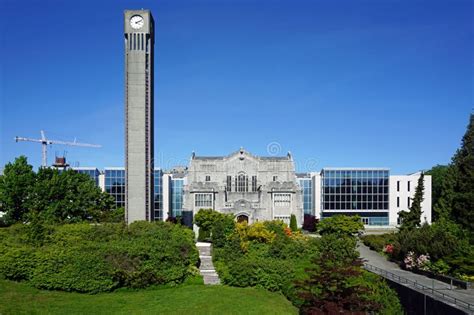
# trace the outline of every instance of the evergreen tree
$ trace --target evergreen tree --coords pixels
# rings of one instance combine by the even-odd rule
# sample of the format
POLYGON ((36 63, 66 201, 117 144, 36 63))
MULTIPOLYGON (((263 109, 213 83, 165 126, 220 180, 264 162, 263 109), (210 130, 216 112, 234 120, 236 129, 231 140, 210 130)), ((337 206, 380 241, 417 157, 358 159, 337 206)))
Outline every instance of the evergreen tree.
POLYGON ((453 158, 452 166, 453 166, 455 178, 452 211, 452 216, 454 220, 465 228, 472 234, 474 234, 474 114, 470 114, 470 121, 466 132, 462 140, 462 145, 453 158))
POLYGON ((402 221, 401 229, 412 229, 421 226, 421 216, 422 212, 421 208, 421 204, 424 199, 424 173, 422 172, 419 177, 418 182, 412 202, 410 209, 409 207, 409 212, 404 211, 400 211, 399 214, 402 221))
POLYGON ((441 181, 439 194, 435 202, 433 198, 433 212, 434 220, 439 221, 444 221, 451 220, 451 213, 453 204, 454 192, 455 177, 454 173, 454 169, 451 164, 443 174, 443 178, 441 181))
POLYGON ((432 183, 431 188, 432 193, 433 217, 433 221, 438 220, 442 214, 438 211, 439 209, 437 206, 440 201, 445 190, 449 188, 448 177, 450 174, 450 165, 436 165, 424 174, 430 175, 432 179, 432 183))
POLYGON ((296 216, 293 214, 291 214, 290 221, 290 229, 294 232, 296 232, 298 230, 296 216))

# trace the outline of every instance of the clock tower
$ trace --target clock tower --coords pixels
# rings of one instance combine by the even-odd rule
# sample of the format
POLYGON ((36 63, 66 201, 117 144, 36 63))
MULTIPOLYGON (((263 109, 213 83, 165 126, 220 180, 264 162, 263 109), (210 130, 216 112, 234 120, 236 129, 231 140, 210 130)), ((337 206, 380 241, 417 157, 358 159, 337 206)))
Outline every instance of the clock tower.
POLYGON ((154 20, 149 10, 125 10, 124 15, 125 61, 125 186, 125 219, 128 224, 138 220, 154 221, 154 182, 153 178, 154 140, 154 61, 154 20))

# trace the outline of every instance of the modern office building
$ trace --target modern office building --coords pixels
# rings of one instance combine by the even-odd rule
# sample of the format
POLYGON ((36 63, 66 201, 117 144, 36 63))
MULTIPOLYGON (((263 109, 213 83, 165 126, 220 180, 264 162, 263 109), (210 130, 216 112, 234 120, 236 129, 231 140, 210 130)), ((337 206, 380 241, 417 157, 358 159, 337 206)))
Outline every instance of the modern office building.
MULTIPOLYGON (((113 196, 115 200, 116 207, 125 207, 125 181, 126 175, 125 168, 121 167, 109 167, 104 169, 104 172, 98 176, 98 183, 100 183, 103 176, 103 185, 97 184, 101 189, 106 192, 113 196)), ((162 204, 163 200, 162 191, 162 181, 163 173, 161 169, 154 169, 154 205, 153 210, 157 220, 162 220, 162 211, 163 207, 162 204)))
POLYGON ((104 184, 103 190, 111 195, 115 198, 116 207, 125 207, 125 200, 126 196, 125 191, 125 169, 120 167, 115 167, 111 168, 105 168, 104 173, 104 184))
POLYGON ((303 210, 303 214, 307 214, 314 215, 314 205, 313 201, 314 197, 313 190, 313 180, 310 173, 297 173, 296 175, 299 186, 301 190, 301 201, 303 210))
POLYGON ((186 180, 186 173, 180 171, 172 170, 164 173, 162 178, 163 184, 162 197, 163 195, 163 204, 162 219, 165 220, 171 217, 182 217, 183 201, 183 191, 186 180))
POLYGON ((127 224, 139 220, 154 221, 155 207, 154 188, 155 184, 153 179, 154 143, 154 52, 154 20, 149 10, 125 10, 124 15, 125 59, 125 167, 125 217, 127 224))
MULTIPOLYGON (((416 173, 408 175, 390 175, 390 170, 386 168, 323 168, 319 173, 299 174, 298 180, 303 194, 302 204, 305 204, 305 195, 312 195, 306 197, 305 213, 312 213, 317 219, 323 219, 337 214, 354 215, 359 215, 362 221, 366 227, 397 227, 400 223, 397 213, 403 210, 408 211, 414 196, 420 173, 416 173), (312 184, 312 190, 310 194, 303 189, 312 184), (307 202, 312 197, 312 204, 307 202)), ((422 213, 421 222, 431 223, 432 206, 431 201, 431 176, 424 175, 424 199, 422 203, 422 213)))
POLYGON ((324 168, 321 173, 322 193, 323 197, 321 201, 321 214, 322 218, 329 217, 336 214, 360 215, 365 225, 379 225, 381 226, 389 224, 389 169, 366 169, 324 168))
POLYGON ((154 177, 153 175, 154 180, 154 220, 163 220, 163 196, 162 192, 163 182, 162 184, 163 173, 161 169, 154 168, 154 177))

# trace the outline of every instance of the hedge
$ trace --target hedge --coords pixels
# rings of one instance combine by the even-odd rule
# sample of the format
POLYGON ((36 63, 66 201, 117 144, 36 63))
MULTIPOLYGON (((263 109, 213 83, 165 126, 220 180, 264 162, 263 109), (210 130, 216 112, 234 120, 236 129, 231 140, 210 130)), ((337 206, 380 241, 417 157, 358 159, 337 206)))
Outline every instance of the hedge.
POLYGON ((45 289, 93 293, 109 291, 122 287, 143 288, 152 285, 181 283, 191 276, 198 263, 198 253, 195 246, 193 232, 181 226, 162 222, 137 222, 128 226, 121 224, 92 225, 88 224, 72 224, 48 227, 48 231, 40 245, 28 239, 28 234, 32 227, 24 225, 3 229, 0 235, 0 277, 17 281, 25 281, 38 288, 45 289))

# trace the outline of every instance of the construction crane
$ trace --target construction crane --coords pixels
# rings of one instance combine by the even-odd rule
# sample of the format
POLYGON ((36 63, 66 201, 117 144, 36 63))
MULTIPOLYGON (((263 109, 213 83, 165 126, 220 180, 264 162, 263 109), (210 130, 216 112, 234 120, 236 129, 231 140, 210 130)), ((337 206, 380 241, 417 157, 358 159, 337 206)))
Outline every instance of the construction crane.
POLYGON ((42 145, 42 165, 43 167, 47 167, 47 146, 49 145, 56 144, 72 146, 91 147, 95 148, 99 148, 102 146, 100 145, 76 142, 76 138, 73 142, 71 142, 56 140, 47 139, 43 130, 41 130, 41 139, 36 139, 20 137, 16 137, 13 139, 17 142, 21 141, 34 142, 41 143, 42 145))

